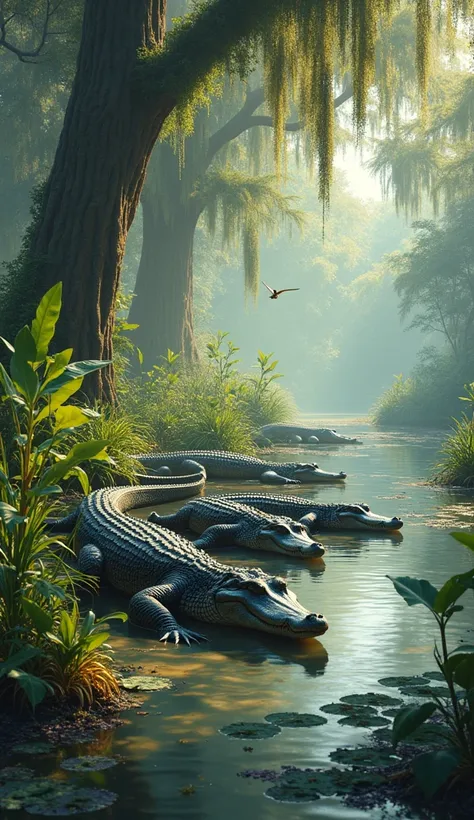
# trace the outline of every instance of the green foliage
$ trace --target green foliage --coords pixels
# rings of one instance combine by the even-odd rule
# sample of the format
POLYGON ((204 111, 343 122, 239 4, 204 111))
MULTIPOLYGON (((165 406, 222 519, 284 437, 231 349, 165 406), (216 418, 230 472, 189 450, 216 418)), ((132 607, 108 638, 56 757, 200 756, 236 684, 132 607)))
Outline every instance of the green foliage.
MULTIPOLYGON (((0 364, 0 397, 9 410, 15 434, 9 454, 6 441, 0 433, 0 662, 1 694, 22 690, 33 708, 48 694, 64 691, 54 676, 49 680, 45 670, 52 661, 54 644, 66 624, 71 640, 75 640, 79 625, 79 614, 75 603, 74 582, 80 576, 68 567, 65 558, 71 551, 67 545, 46 533, 46 519, 54 509, 54 498, 62 492, 59 482, 77 475, 86 493, 89 487, 86 475, 80 464, 88 459, 107 458, 104 449, 108 442, 102 439, 76 443, 65 453, 60 453, 61 445, 74 429, 89 422, 93 412, 65 402, 80 389, 84 376, 104 366, 108 363, 90 361, 70 363, 72 349, 51 355, 47 353, 61 308, 61 282, 49 290, 40 302, 31 326, 20 329, 13 345, 1 339, 11 355, 9 372, 0 364), (72 604, 72 615, 67 614, 72 604)), ((102 697, 102 690, 90 681, 91 702, 95 693, 102 697)), ((110 675, 102 660, 97 660, 105 676, 110 675)), ((89 644, 89 661, 93 658, 95 647, 89 644)))
MULTIPOLYGON (((447 625, 455 613, 464 610, 457 602, 465 592, 474 589, 474 569, 467 572, 448 579, 439 591, 426 580, 407 577, 391 578, 396 590, 410 606, 422 605, 430 610, 438 626, 440 638, 440 647, 435 643, 434 656, 439 670, 448 687, 449 697, 445 698, 433 696, 433 700, 416 707, 403 707, 395 718, 392 731, 392 741, 394 746, 409 737, 432 715, 437 712, 442 718, 442 726, 433 725, 433 732, 439 731, 446 740, 447 746, 440 750, 424 753, 413 760, 412 765, 415 778, 427 797, 431 797, 453 777, 465 778, 470 783, 474 775, 474 647, 463 644, 448 652, 447 639, 447 625)), ((452 533, 458 541, 474 552, 474 534, 452 533)))
POLYGON ((434 468, 433 481, 440 484, 470 487, 474 487, 474 382, 469 385, 465 385, 467 395, 460 397, 461 400, 471 402, 471 414, 462 413, 461 419, 453 419, 453 425, 450 435, 441 448, 442 459, 434 468))
POLYGON ((225 332, 220 331, 206 342, 206 360, 191 365, 182 362, 180 356, 169 350, 166 357, 161 357, 162 363, 138 378, 121 380, 120 389, 121 412, 125 411, 135 417, 139 415, 151 429, 155 446, 163 450, 184 449, 219 449, 235 452, 251 453, 255 450, 251 435, 260 425, 274 421, 289 421, 294 415, 294 405, 287 393, 273 383, 280 374, 273 373, 278 362, 272 360, 273 355, 259 351, 257 368, 260 372, 258 376, 241 374, 238 370, 238 349, 225 332))

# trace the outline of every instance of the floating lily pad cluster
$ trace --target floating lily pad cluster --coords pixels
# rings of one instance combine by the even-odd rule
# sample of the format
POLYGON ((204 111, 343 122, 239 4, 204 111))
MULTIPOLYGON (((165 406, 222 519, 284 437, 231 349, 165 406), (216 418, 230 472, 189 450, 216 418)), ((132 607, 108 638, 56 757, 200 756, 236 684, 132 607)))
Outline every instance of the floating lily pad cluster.
POLYGON ((88 771, 98 771, 107 769, 116 766, 118 762, 116 759, 99 756, 81 756, 83 757, 71 758, 67 758, 61 762, 60 766, 63 770, 85 772, 88 771))
POLYGON ((272 737, 281 732, 280 727, 274 724, 255 722, 236 722, 222 727, 220 732, 231 737, 242 739, 252 739, 252 740, 268 738, 272 737))
POLYGON ((89 788, 81 788, 65 782, 43 777, 34 777, 32 770, 20 767, 9 767, 0 771, 0 808, 7 810, 23 810, 32 815, 53 816, 66 816, 97 811, 113 804, 117 798, 117 794, 103 789, 89 788))
POLYGON ((442 673, 433 671, 425 673, 420 676, 396 676, 383 678, 378 681, 383 686, 398 688, 401 694, 416 697, 430 697, 434 696, 443 697, 449 697, 449 689, 445 686, 431 686, 429 681, 433 680, 440 681, 444 680, 442 673))
POLYGON ((265 720, 271 723, 281 727, 299 728, 319 726, 327 723, 327 719, 322 716, 314 714, 306 713, 287 712, 285 713, 273 713, 265 716, 265 720))
POLYGON ((341 795, 370 786, 381 785, 385 780, 382 774, 353 770, 342 770, 335 767, 327 770, 311 769, 286 769, 274 784, 266 791, 266 795, 280 801, 289 802, 307 802, 319 799, 321 795, 328 796, 336 794, 341 795))

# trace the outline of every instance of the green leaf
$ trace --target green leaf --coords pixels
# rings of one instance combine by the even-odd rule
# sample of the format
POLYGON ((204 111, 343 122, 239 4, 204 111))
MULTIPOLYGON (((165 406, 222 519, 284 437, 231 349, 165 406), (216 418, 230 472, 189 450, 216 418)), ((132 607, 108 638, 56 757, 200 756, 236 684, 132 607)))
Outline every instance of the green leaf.
POLYGON ((53 624, 53 620, 52 616, 36 603, 28 598, 22 597, 21 600, 22 606, 27 616, 29 617, 37 631, 42 634, 51 630, 53 624))
POLYGON ((400 709, 394 720, 392 728, 392 742, 394 747, 403 739, 412 733, 430 717, 437 708, 436 703, 430 702, 426 702, 419 706, 408 706, 400 709))
POLYGON ((3 385, 7 397, 16 401, 20 404, 24 404, 23 400, 18 394, 16 388, 7 372, 2 364, 0 362, 0 379, 3 385))
POLYGON ((420 604, 424 605, 431 610, 435 612, 434 606, 438 590, 429 582, 425 580, 408 577, 400 577, 394 578, 388 575, 387 577, 392 581, 396 590, 405 600, 409 606, 420 604))
POLYGON ((450 656, 455 654, 456 653, 474 653, 474 645, 470 645, 466 644, 467 645, 461 645, 457 647, 449 653, 451 655, 450 656))
POLYGON ((35 362, 36 352, 36 346, 34 340, 28 327, 26 326, 19 331, 15 340, 15 351, 10 360, 10 372, 12 380, 20 392, 28 401, 32 402, 36 395, 39 387, 38 377, 30 362, 35 362))
POLYGON ((468 653, 464 658, 462 655, 453 657, 462 657, 462 659, 454 671, 453 677, 456 684, 467 690, 474 688, 474 655, 468 653))
POLYGON ((66 610, 61 611, 60 628, 60 633, 61 637, 66 645, 69 646, 71 645, 74 639, 75 635, 75 627, 72 619, 66 610))
POLYGON ((50 382, 45 389, 43 387, 42 395, 46 395, 51 393, 55 393, 58 389, 72 380, 84 377, 97 370, 107 366, 112 363, 111 361, 85 360, 86 361, 72 363, 67 366, 62 374, 50 382))
POLYGON ((139 362, 140 366, 142 366, 144 361, 144 356, 142 351, 138 348, 137 349, 137 355, 139 362))
POLYGON ((121 611, 115 611, 104 616, 96 620, 96 625, 106 623, 110 620, 115 619, 125 622, 128 620, 128 615, 121 611))
POLYGON ((41 395, 48 397, 48 402, 35 418, 35 425, 44 419, 47 418, 57 411, 57 409, 75 393, 79 390, 82 385, 83 378, 79 378, 77 379, 69 380, 55 391, 43 391, 41 395))
POLYGON ((41 578, 33 583, 36 592, 40 594, 49 601, 52 597, 56 597, 61 600, 64 600, 66 596, 65 592, 59 585, 53 584, 46 580, 41 578))
POLYGON ((47 682, 36 676, 14 669, 9 673, 8 677, 16 680, 27 696, 30 703, 33 709, 44 699, 47 694, 54 694, 54 690, 47 682))
POLYGON ((55 420, 54 431, 56 432, 64 428, 71 428, 79 426, 89 422, 91 418, 97 418, 101 415, 93 411, 88 412, 85 410, 73 405, 65 405, 58 408, 55 414, 55 420))
POLYGON ((106 632, 101 632, 88 635, 88 636, 83 639, 83 645, 86 650, 91 652, 106 642, 110 636, 110 633, 106 632))
POLYGON ((41 655, 41 650, 37 647, 26 645, 12 655, 5 661, 0 663, 0 678, 1 678, 9 674, 12 669, 16 669, 35 657, 41 655))
POLYGON ((52 380, 62 374, 69 363, 73 352, 73 348, 68 348, 56 354, 48 360, 48 365, 45 378, 42 385, 42 389, 52 380))
POLYGON ((435 611, 440 613, 444 612, 453 604, 470 588, 474 588, 474 569, 465 573, 453 576, 447 581, 439 591, 434 602, 434 607, 435 611))
POLYGON ((90 634, 95 622, 95 613, 90 610, 84 618, 80 630, 79 634, 80 638, 83 638, 90 634))
POLYGON ((54 335, 56 324, 60 314, 61 307, 62 283, 59 282, 50 288, 42 298, 37 309, 35 318, 32 323, 31 328, 31 333, 36 345, 36 356, 34 360, 37 363, 41 363, 45 360, 50 343, 54 335))
POLYGON ((86 472, 79 466, 76 466, 71 469, 67 475, 68 477, 72 475, 76 476, 80 482, 83 493, 87 496, 91 491, 89 479, 86 472))
POLYGON ((452 537, 472 551, 474 551, 474 534, 471 534, 463 532, 453 532, 450 533, 452 537))
POLYGON ((448 779, 458 766, 460 761, 460 757, 454 750, 448 749, 442 749, 436 751, 428 752, 421 755, 414 759, 412 765, 415 777, 423 792, 426 797, 431 798, 448 779))
POLYGON ((58 485, 48 485, 50 486, 42 487, 36 486, 31 488, 28 495, 37 497, 53 495, 54 494, 60 494, 63 492, 61 487, 58 485))
POLYGON ((25 516, 20 515, 18 511, 14 507, 9 504, 0 501, 0 518, 4 523, 7 529, 10 531, 17 525, 23 523, 27 520, 25 516))

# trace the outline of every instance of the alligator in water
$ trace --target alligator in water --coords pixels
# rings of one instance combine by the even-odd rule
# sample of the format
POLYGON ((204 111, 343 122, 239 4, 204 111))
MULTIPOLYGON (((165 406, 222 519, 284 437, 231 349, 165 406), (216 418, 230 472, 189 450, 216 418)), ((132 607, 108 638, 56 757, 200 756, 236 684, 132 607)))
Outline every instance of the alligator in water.
POLYGON ((345 472, 334 473, 322 471, 316 463, 288 463, 267 462, 250 456, 219 451, 190 450, 167 453, 154 453, 147 455, 137 455, 136 458, 141 462, 148 472, 161 472, 178 473, 195 472, 198 466, 204 467, 209 479, 259 480, 263 483, 285 484, 298 483, 315 483, 344 480, 347 476, 345 472))
POLYGON ((200 475, 193 480, 162 486, 156 485, 102 489, 92 493, 84 499, 75 513, 54 525, 55 532, 63 532, 77 520, 77 533, 80 547, 78 566, 81 571, 102 578, 119 590, 132 596, 129 611, 131 621, 141 626, 158 631, 160 641, 189 642, 205 640, 204 636, 181 626, 172 613, 180 612, 201 621, 257 629, 276 635, 297 639, 319 636, 327 630, 327 623, 322 615, 307 612, 283 579, 268 575, 260 569, 238 568, 221 564, 182 536, 138 518, 127 516, 127 511, 194 495, 204 487, 205 477, 200 475))
POLYGON ((226 546, 235 545, 255 549, 281 553, 297 558, 321 558, 325 551, 322 545, 310 539, 306 526, 287 517, 280 516, 276 517, 260 510, 218 496, 198 499, 190 501, 174 514, 162 516, 153 511, 148 518, 149 521, 179 532, 190 530, 202 534, 201 538, 194 542, 195 546, 207 549, 214 546, 226 546))
POLYGON ((298 424, 282 423, 264 425, 259 431, 259 435, 273 442, 290 443, 304 443, 345 444, 352 444, 361 443, 355 438, 346 437, 331 429, 325 428, 306 427, 298 424))
POLYGON ((395 517, 391 518, 377 515, 371 511, 367 504, 322 504, 309 500, 291 496, 277 495, 262 493, 236 493, 217 497, 222 501, 232 501, 259 509, 271 514, 287 516, 300 521, 307 527, 311 534, 322 529, 351 530, 399 530, 403 525, 402 519, 395 517))

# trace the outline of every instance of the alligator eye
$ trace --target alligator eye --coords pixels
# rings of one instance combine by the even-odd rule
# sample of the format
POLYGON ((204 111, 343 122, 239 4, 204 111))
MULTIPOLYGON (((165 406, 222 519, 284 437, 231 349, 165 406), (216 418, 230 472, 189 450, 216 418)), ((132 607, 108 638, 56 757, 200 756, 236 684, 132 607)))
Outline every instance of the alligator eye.
POLYGON ((275 525, 275 528, 276 532, 280 533, 285 534, 288 532, 288 528, 287 526, 282 524, 277 524, 279 525, 275 525))
POLYGON ((260 595, 265 594, 266 590, 265 585, 256 581, 250 581, 246 583, 246 589, 251 592, 260 595))
POLYGON ((275 578, 274 581, 274 585, 277 589, 279 591, 287 591, 287 585, 284 579, 280 578, 275 578))

